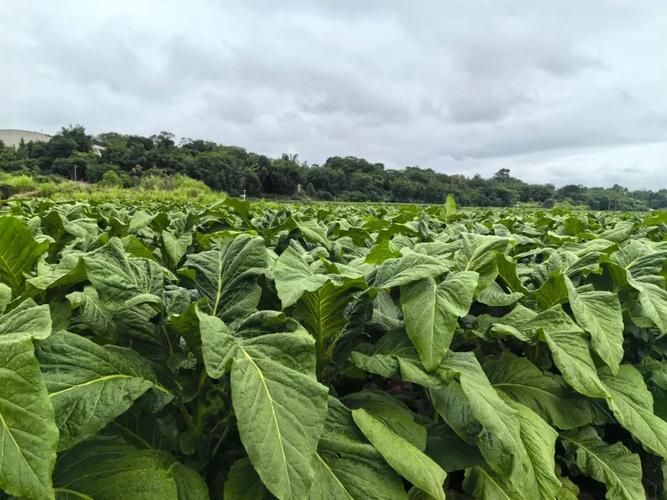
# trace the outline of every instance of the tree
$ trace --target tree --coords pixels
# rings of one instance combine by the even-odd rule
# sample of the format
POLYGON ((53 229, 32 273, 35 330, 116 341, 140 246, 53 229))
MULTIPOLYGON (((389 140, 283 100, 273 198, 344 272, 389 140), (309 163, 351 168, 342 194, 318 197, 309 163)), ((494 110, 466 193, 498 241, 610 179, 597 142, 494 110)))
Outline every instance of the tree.
POLYGON ((87 172, 88 166, 96 163, 96 158, 94 154, 90 153, 80 153, 78 152, 68 157, 58 158, 54 160, 51 168, 52 172, 63 177, 72 179, 73 180, 87 180, 87 172))
POLYGON ((505 180, 509 180, 511 177, 510 173, 510 169, 504 168, 499 169, 494 175, 494 179, 503 181, 505 180))
POLYGON ((71 124, 68 128, 63 127, 58 135, 54 136, 54 138, 59 135, 65 138, 71 139, 76 145, 75 150, 82 153, 88 153, 92 151, 92 146, 93 142, 91 136, 86 134, 85 129, 82 125, 78 125, 72 126, 71 124))

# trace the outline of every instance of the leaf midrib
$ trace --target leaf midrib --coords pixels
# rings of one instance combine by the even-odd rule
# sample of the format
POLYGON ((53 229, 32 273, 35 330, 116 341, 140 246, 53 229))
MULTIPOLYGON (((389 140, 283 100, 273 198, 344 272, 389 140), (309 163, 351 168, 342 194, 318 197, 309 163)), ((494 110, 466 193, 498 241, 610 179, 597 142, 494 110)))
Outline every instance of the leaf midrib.
POLYGON ((244 350, 242 346, 239 346, 239 349, 244 355, 256 370, 266 394, 270 402, 271 413, 273 422, 278 436, 285 472, 285 476, 288 487, 288 491, 292 491, 291 479, 287 467, 287 461, 284 448, 282 435, 275 411, 274 401, 269 390, 264 376, 261 370, 252 357, 244 350))
POLYGON ((124 379, 141 378, 132 375, 118 374, 114 374, 98 378, 79 384, 73 385, 65 389, 60 390, 49 394, 49 398, 71 391, 84 387, 99 383, 103 383, 115 379, 124 379))
MULTIPOLYGON (((0 414, 0 425, 3 429, 2 434, 3 435, 2 442, 2 447, 0 447, 0 451, 4 449, 4 436, 9 435, 17 451, 20 455, 25 465, 39 484, 42 485, 42 484, 35 470, 31 467, 30 463, 25 456, 21 448, 14 437, 11 431, 11 427, 7 424, 1 412, 0 414)), ((0 464, 2 464, 4 460, 4 455, 0 454, 0 464)))
POLYGON ((633 498, 629 491, 625 488, 624 483, 620 477, 616 473, 605 461, 598 457, 596 453, 586 446, 580 442, 573 439, 565 436, 561 436, 561 438, 571 442, 577 446, 585 450, 592 457, 603 466, 603 468, 611 472, 616 479, 622 490, 626 492, 628 498, 633 498))
POLYGON ((553 393, 546 390, 538 387, 525 384, 514 383, 506 382, 502 382, 500 383, 492 383, 494 388, 511 387, 523 388, 528 390, 535 391, 542 393, 556 399, 562 399, 553 393))
POLYGON ((320 455, 319 451, 314 454, 317 458, 324 466, 335 479, 336 481, 347 495, 350 500, 354 500, 354 498, 343 484, 338 477, 333 471, 329 465, 320 455))
POLYGON ((480 474, 484 474, 489 481, 494 484, 499 491, 509 500, 512 500, 512 496, 511 498, 505 491, 501 484, 496 481, 495 478, 484 469, 482 467, 478 467, 480 474))

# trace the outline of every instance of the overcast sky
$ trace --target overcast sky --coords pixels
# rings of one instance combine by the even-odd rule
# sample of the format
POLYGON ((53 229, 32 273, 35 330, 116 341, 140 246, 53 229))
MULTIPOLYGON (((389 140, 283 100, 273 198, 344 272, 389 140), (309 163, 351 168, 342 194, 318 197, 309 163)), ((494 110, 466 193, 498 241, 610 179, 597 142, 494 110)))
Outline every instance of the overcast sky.
POLYGON ((527 181, 658 188, 667 186, 667 7, 663 0, 582 0, 499 1, 311 0, 67 1, 2 0, 0 11, 0 128, 22 128, 55 133, 62 125, 81 123, 93 134, 110 130, 147 135, 168 129, 179 137, 205 138, 273 156, 294 151, 305 161, 321 163, 331 155, 356 155, 394 167, 417 165, 443 172, 490 175, 503 166, 527 181))

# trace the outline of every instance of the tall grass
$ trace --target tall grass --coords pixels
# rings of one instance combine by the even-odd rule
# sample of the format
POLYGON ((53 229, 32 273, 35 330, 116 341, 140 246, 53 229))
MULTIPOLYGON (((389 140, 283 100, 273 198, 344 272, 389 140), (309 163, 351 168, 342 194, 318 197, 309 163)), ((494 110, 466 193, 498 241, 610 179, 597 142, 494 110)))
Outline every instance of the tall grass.
POLYGON ((0 198, 48 198, 61 201, 91 201, 95 202, 116 201, 148 201, 179 202, 194 201, 202 203, 212 203, 227 198, 225 193, 213 191, 203 183, 194 179, 182 175, 170 176, 147 176, 141 179, 138 186, 130 188, 112 185, 94 184, 65 180, 58 182, 51 180, 42 180, 26 175, 14 175, 0 172, 0 198))

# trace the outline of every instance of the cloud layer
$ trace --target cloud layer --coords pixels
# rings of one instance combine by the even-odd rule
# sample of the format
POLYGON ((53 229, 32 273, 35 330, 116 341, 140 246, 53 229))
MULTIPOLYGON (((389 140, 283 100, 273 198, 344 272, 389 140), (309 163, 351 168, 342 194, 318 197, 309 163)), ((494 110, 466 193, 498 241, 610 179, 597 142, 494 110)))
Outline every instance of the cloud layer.
POLYGON ((207 138, 271 155, 294 151, 309 162, 320 162, 332 155, 357 155, 395 167, 415 164, 448 173, 491 175, 500 165, 529 181, 607 185, 619 183, 635 188, 667 188, 667 65, 663 59, 667 40, 667 9, 655 0, 523 1, 325 1, 296 0, 277 3, 266 0, 180 1, 27 2, 6 0, 0 19, 0 128, 25 128, 53 132, 66 123, 82 123, 93 133, 112 130, 145 135, 168 129, 178 136, 207 138))

